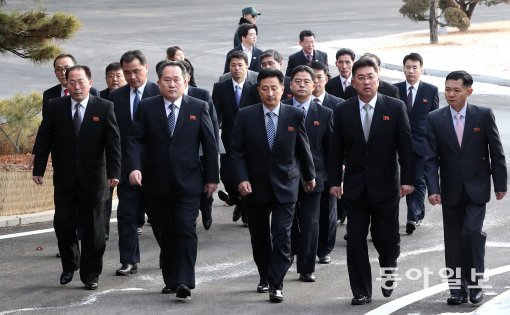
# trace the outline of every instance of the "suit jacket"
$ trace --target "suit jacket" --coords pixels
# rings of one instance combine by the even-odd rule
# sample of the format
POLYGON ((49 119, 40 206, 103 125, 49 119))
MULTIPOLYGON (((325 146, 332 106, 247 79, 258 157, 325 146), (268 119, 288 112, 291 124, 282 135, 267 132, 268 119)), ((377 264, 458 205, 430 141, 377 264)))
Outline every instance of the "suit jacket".
POLYGON ((343 89, 342 84, 339 74, 331 79, 329 79, 325 86, 325 88, 326 92, 332 95, 343 99, 346 100, 347 98, 346 94, 343 89))
MULTIPOLYGON (((309 65, 308 61, 304 54, 302 50, 299 51, 289 56, 289 58, 286 71, 285 76, 290 77, 291 77, 292 70, 297 66, 300 65, 309 65)), ((317 61, 322 63, 329 67, 328 62, 327 53, 323 52, 319 50, 314 50, 313 57, 313 61, 317 61)))
MULTIPOLYGON (((252 58, 249 64, 249 70, 255 71, 256 72, 260 72, 261 68, 259 57, 263 52, 263 51, 258 48, 254 46, 252 52, 252 58)), ((241 45, 239 45, 228 52, 227 55, 224 68, 224 73, 226 73, 230 72, 229 64, 228 61, 228 57, 232 52, 237 51, 243 51, 243 49, 241 45)))
MULTIPOLYGON (((260 95, 258 91, 258 83, 254 82, 256 83, 251 87, 250 92, 250 98, 248 102, 251 105, 261 103, 260 95)), ((289 77, 285 77, 284 80, 284 89, 282 97, 282 101, 285 100, 292 99, 292 93, 290 87, 290 83, 291 79, 289 77)))
POLYGON ((209 114, 211 117, 212 123, 217 144, 219 151, 221 147, 224 152, 223 143, 220 144, 219 133, 219 126, 216 111, 210 94, 207 90, 191 86, 188 86, 188 96, 190 96, 199 99, 208 103, 209 114))
MULTIPOLYGON (((378 93, 381 94, 395 98, 400 99, 400 97, 399 92, 397 87, 387 82, 380 80, 379 81, 378 93)), ((358 94, 351 84, 346 88, 345 92, 346 98, 344 99, 348 99, 354 96, 357 96, 358 94)))
MULTIPOLYGON (((330 141, 333 129, 333 111, 330 109, 315 102, 311 101, 310 106, 305 119, 305 127, 309 142, 314 164, 316 176, 316 186, 313 192, 322 192, 324 189, 324 184, 327 180, 327 170, 330 141)), ((282 101, 282 103, 293 106, 293 99, 282 101)))
MULTIPOLYGON (((256 84, 257 82, 257 80, 258 72, 252 71, 253 70, 248 70, 247 72, 247 76, 246 80, 251 82, 252 83, 256 84)), ((228 72, 223 74, 218 78, 218 82, 229 80, 233 79, 232 78, 232 76, 230 72, 228 72)))
POLYGON ((102 200, 107 194, 107 178, 120 178, 120 137, 112 102, 90 95, 81 126, 79 136, 75 137, 71 107, 71 97, 67 96, 52 99, 48 104, 47 112, 43 119, 36 138, 33 176, 44 176, 49 154, 51 153, 54 172, 53 181, 55 188, 67 193, 71 193, 78 182, 84 200, 93 204, 102 200))
MULTIPOLYGON (((61 97, 62 90, 61 89, 61 84, 58 84, 44 91, 43 94, 42 114, 44 118, 44 116, 47 110, 49 101, 50 99, 61 97)), ((90 94, 95 96, 99 96, 99 92, 93 87, 92 86, 89 92, 90 94)))
POLYGON ((226 81, 218 82, 214 84, 212 96, 214 105, 215 106, 219 124, 222 131, 221 138, 225 148, 226 153, 229 153, 231 136, 234 121, 239 109, 246 106, 251 105, 250 96, 250 90, 253 84, 249 81, 246 80, 243 87, 240 103, 238 107, 235 98, 235 93, 231 79, 226 81))
POLYGON ((272 150, 269 149, 266 127, 262 104, 257 104, 240 109, 236 119, 232 135, 231 154, 233 166, 236 174, 236 184, 249 180, 253 192, 245 198, 249 203, 260 204, 268 204, 275 198, 279 204, 296 203, 300 181, 300 175, 306 182, 315 178, 314 164, 304 124, 304 115, 302 110, 284 104, 280 105, 276 137, 272 150))
POLYGON ((486 204, 490 199, 490 176, 492 175, 495 192, 507 192, 507 173, 505 157, 493 113, 490 108, 474 105, 468 103, 466 113, 462 144, 459 146, 449 105, 430 113, 428 119, 428 128, 426 158, 425 177, 429 195, 434 194, 441 194, 442 204, 448 206, 454 206, 458 203, 463 187, 474 204, 486 204), (440 169, 440 176, 437 174, 440 169))
POLYGON ((338 105, 345 100, 344 99, 337 97, 326 92, 324 99, 321 105, 333 110, 335 109, 337 105, 338 105))
POLYGON ((365 141, 360 114, 359 102, 357 97, 352 98, 340 104, 334 111, 334 129, 330 148, 329 171, 328 179, 332 186, 340 186, 343 178, 343 197, 353 201, 359 199, 365 188, 371 201, 376 202, 386 201, 397 196, 399 192, 399 185, 413 185, 414 181, 413 160, 413 152, 410 127, 405 105, 402 101, 378 93, 375 109, 374 109, 368 141, 365 141), (400 166, 400 181, 397 161, 397 152, 400 166), (342 160, 345 165, 345 171, 342 170, 342 160))
POLYGON ((126 153, 127 167, 129 171, 136 170, 142 170, 142 190, 147 197, 160 199, 172 192, 180 196, 193 196, 200 195, 204 190, 204 183, 219 183, 218 153, 211 119, 209 115, 208 104, 204 101, 184 95, 183 96, 173 135, 170 137, 167 117, 163 96, 156 96, 141 100, 133 123, 133 127, 128 139, 128 147, 126 153), (203 153, 202 159, 199 158, 199 148, 201 144, 203 153))
MULTIPOLYGON (((122 153, 122 172, 120 180, 123 181, 128 180, 129 173, 125 166, 125 162, 127 143, 127 138, 132 127, 131 105, 130 100, 130 87, 127 83, 126 85, 115 90, 110 93, 109 98, 114 104, 115 113, 120 132, 122 153)), ((159 86, 155 83, 148 81, 147 82, 142 95, 142 100, 149 97, 155 96, 160 94, 159 86)))
MULTIPOLYGON (((412 134, 413 145, 416 155, 422 157, 425 153, 425 140, 427 132, 427 121, 429 112, 439 108, 439 102, 438 89, 436 86, 420 81, 413 106, 411 112, 408 111, 412 134)), ((399 91, 399 94, 402 101, 407 102, 406 80, 395 84, 399 91)))
POLYGON ((107 88, 105 89, 100 91, 99 96, 104 99, 108 99, 110 92, 109 88, 107 88))

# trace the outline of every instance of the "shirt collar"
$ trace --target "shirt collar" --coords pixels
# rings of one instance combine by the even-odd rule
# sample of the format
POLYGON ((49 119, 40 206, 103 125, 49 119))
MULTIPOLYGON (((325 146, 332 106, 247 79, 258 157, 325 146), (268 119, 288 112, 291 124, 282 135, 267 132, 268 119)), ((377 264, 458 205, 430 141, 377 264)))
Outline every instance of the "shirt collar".
MULTIPOLYGON (((280 104, 278 104, 272 111, 276 116, 279 116, 280 106, 280 104)), ((263 104, 262 104, 263 106, 263 111, 265 116, 269 111, 270 113, 270 111, 272 110, 270 110, 263 104)))
POLYGON ((350 83, 352 80, 352 75, 347 78, 345 78, 340 75, 339 76, 342 84, 343 86, 345 81, 346 81, 350 83))
POLYGON ((407 80, 406 83, 406 91, 408 91, 410 86, 413 86, 414 90, 417 91, 420 83, 420 80, 418 80, 415 84, 411 85, 407 80))
POLYGON ((168 108, 169 105, 173 103, 176 107, 180 109, 182 102, 182 96, 180 96, 176 101, 172 102, 164 98, 165 109, 168 108))
MULTIPOLYGON (((375 107, 377 99, 378 94, 377 94, 367 103, 373 108, 371 109, 375 109, 375 107)), ((359 97, 358 96, 359 105, 360 111, 361 111, 365 104, 362 100, 359 99, 359 97)))
POLYGON ((71 100, 72 109, 74 109, 75 105, 78 103, 80 103, 83 108, 86 109, 89 99, 90 95, 88 95, 83 101, 79 102, 75 101, 72 97, 71 100))
POLYGON ((254 47, 247 47, 242 44, 241 45, 243 52, 251 52, 253 48, 254 47))
MULTIPOLYGON (((467 102, 466 102, 462 109, 459 112, 465 119, 466 116, 467 106, 467 102)), ((457 111, 454 110, 453 107, 450 106, 450 109, 452 117, 456 117, 455 116, 457 113, 457 111)))
MULTIPOLYGON (((140 99, 141 97, 142 96, 147 83, 147 79, 141 86, 137 88, 140 94, 140 99)), ((136 88, 134 88, 130 86, 130 90, 131 94, 133 94, 135 89, 136 88)))
POLYGON ((302 103, 299 103, 294 97, 293 100, 293 106, 296 107, 304 107, 307 112, 308 112, 312 98, 310 97, 309 99, 302 103))
POLYGON ((232 79, 233 86, 234 90, 237 85, 239 85, 242 90, 245 83, 246 80, 244 80, 240 83, 238 83, 232 79))
POLYGON ((189 91, 189 84, 185 89, 183 94, 186 95, 188 95, 189 91))
POLYGON ((316 98, 320 100, 321 104, 324 102, 324 99, 326 95, 326 92, 323 92, 320 96, 316 97, 312 95, 312 99, 315 99, 316 98))

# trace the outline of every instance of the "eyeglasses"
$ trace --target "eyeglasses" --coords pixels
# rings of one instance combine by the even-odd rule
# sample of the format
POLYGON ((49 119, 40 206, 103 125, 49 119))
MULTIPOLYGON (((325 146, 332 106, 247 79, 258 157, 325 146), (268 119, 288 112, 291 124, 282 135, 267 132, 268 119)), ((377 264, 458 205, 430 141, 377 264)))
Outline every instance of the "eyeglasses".
POLYGON ((59 67, 57 67, 54 69, 55 73, 63 73, 68 72, 66 71, 70 69, 70 67, 63 67, 65 68, 59 67))

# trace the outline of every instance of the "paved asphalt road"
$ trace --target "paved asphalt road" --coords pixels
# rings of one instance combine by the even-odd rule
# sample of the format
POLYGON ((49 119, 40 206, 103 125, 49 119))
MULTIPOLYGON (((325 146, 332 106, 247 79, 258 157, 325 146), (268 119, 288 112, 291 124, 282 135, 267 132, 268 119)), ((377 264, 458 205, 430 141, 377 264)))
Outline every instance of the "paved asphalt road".
MULTIPOLYGON (((142 260, 138 274, 128 277, 116 277, 113 271, 119 266, 118 259, 116 224, 112 222, 112 234, 108 244, 98 292, 84 291, 78 278, 65 287, 59 285, 60 263, 54 256, 57 251, 54 232, 4 239, 3 235, 51 228, 51 222, 13 228, 0 229, 0 314, 21 313, 54 314, 59 313, 92 314, 140 314, 169 312, 183 314, 259 314, 263 313, 300 314, 363 314, 372 310, 379 314, 411 314, 469 313, 477 309, 469 304, 450 308, 445 303, 448 293, 439 287, 431 288, 429 297, 422 289, 441 284, 440 271, 444 264, 441 208, 428 206, 426 220, 412 236, 405 235, 405 207, 400 212, 402 248, 399 264, 402 280, 390 299, 383 298, 376 280, 378 270, 375 250, 370 246, 373 271, 373 303, 352 308, 349 303, 352 296, 348 282, 345 253, 344 226, 339 226, 336 248, 332 254, 333 264, 316 266, 317 283, 299 283, 294 264, 284 282, 285 303, 278 305, 268 304, 266 295, 254 293, 259 279, 252 258, 248 230, 231 221, 232 208, 227 208, 221 201, 215 201, 214 222, 210 231, 205 231, 198 220, 199 246, 197 269, 197 287, 190 302, 177 302, 173 296, 159 294, 163 284, 158 264, 159 250, 147 226, 141 238, 142 260), (427 270, 432 273, 428 278, 422 276, 427 270), (389 310, 381 308, 396 305, 400 305, 389 310)), ((245 1, 187 1, 169 5, 172 1, 111 1, 69 2, 52 1, 40 2, 51 11, 61 9, 77 15, 84 24, 82 31, 63 45, 83 63, 92 65, 97 87, 103 87, 102 71, 106 64, 117 59, 123 51, 136 48, 144 49, 152 68, 163 56, 167 46, 177 44, 183 47, 196 68, 198 85, 210 88, 223 67, 225 53, 231 48, 232 37, 241 7, 252 4, 245 1)), ((426 28, 425 23, 415 24, 398 15, 399 0, 320 1, 320 7, 313 7, 313 1, 257 1, 256 6, 264 14, 259 18, 260 32, 259 45, 262 49, 275 47, 287 56, 296 50, 298 31, 307 28, 314 30, 319 41, 350 37, 374 36, 426 28)), ((493 201, 488 205, 485 227, 488 237, 486 260, 487 273, 494 272, 488 282, 486 303, 509 289, 510 221, 508 214, 510 198, 499 202, 493 201)), ((12 95, 16 91, 43 90, 55 82, 50 65, 34 66, 18 58, 3 56, 0 60, 2 67, 0 79, 0 97, 12 95)), ((477 7, 474 20, 479 22, 504 19, 510 16, 510 6, 501 5, 496 8, 477 7)), ((496 115, 500 126, 509 119, 507 98, 492 96, 477 96, 476 102, 496 104, 496 115)), ((6 8, 14 7, 31 2, 10 0, 6 8)), ((504 130, 501 136, 510 140, 509 131, 504 130)))

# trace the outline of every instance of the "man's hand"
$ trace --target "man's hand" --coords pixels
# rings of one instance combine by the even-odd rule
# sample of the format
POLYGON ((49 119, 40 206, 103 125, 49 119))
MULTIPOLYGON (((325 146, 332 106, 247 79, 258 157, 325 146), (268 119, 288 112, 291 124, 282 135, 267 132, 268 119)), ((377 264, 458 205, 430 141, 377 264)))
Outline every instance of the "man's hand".
POLYGON ((252 191, 251 185, 249 181, 244 181, 238 184, 238 190, 242 197, 244 197, 253 192, 252 191))
POLYGON ((404 197, 405 196, 412 193, 414 190, 414 186, 410 185, 401 185, 400 190, 400 197, 404 197))
POLYGON ((129 177, 129 181, 131 185, 143 186, 142 185, 142 175, 140 171, 138 170, 134 170, 130 173, 129 177))
POLYGON ((310 180, 312 181, 305 181, 304 184, 304 188, 305 192, 309 192, 313 191, 314 187, 315 189, 316 183, 315 179, 310 180))
POLYGON ((41 176, 33 176, 33 178, 32 178, 35 183, 35 184, 40 185, 44 184, 43 183, 43 177, 41 176))
POLYGON ((343 194, 343 187, 341 186, 331 186, 329 192, 329 194, 337 198, 338 199, 340 199, 343 194))
POLYGON ((495 192, 496 198, 497 200, 501 200, 505 197, 506 193, 507 192, 495 192))
POLYGON ((32 154, 30 157, 30 158, 28 166, 29 169, 32 169, 34 164, 35 154, 32 154))
POLYGON ((207 197, 210 198, 211 196, 217 189, 218 184, 214 183, 206 183, 203 191, 207 193, 207 197))
POLYGON ((439 194, 433 194, 428 197, 428 198, 431 205, 436 205, 441 204, 441 195, 439 194))
POLYGON ((119 180, 115 178, 111 178, 109 179, 108 180, 108 186, 111 187, 116 187, 118 185, 119 181, 119 180))

